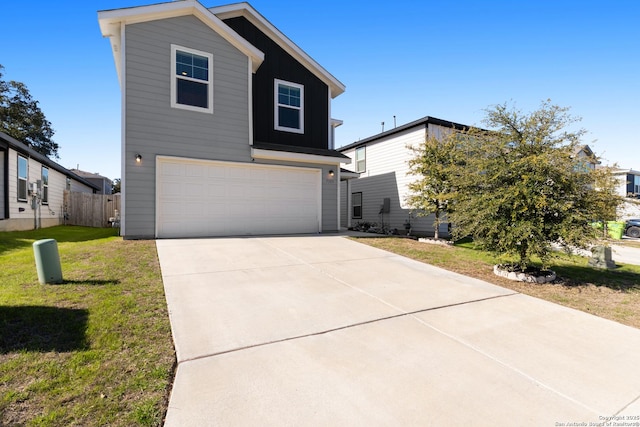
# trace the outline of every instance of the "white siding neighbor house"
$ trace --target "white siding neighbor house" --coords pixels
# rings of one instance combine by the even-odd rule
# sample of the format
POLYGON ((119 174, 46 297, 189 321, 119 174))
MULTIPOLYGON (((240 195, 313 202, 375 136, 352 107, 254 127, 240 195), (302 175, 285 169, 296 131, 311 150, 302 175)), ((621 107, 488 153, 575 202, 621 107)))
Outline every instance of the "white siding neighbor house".
MULTIPOLYGON (((352 173, 360 174, 358 178, 341 181, 341 227, 352 227, 360 223, 373 223, 387 231, 406 234, 405 224, 410 222, 412 235, 434 235, 433 216, 420 217, 410 209, 406 202, 408 185, 417 178, 409 174, 408 162, 414 154, 409 147, 421 144, 430 136, 438 137, 449 129, 464 129, 469 127, 463 125, 431 117, 425 117, 420 119, 340 148, 339 151, 349 157, 352 161, 345 169, 352 173)), ((447 224, 441 224, 440 235, 448 233, 447 224)))
POLYGON ((630 219, 640 218, 640 171, 632 169, 618 169, 613 172, 618 182, 617 191, 620 196, 624 197, 624 201, 618 210, 618 217, 623 220, 630 219))
POLYGON ((35 151, 23 143, 0 131, 0 231, 11 231, 26 230, 63 224, 64 220, 63 194, 65 190, 77 192, 94 193, 98 190, 96 186, 35 151))

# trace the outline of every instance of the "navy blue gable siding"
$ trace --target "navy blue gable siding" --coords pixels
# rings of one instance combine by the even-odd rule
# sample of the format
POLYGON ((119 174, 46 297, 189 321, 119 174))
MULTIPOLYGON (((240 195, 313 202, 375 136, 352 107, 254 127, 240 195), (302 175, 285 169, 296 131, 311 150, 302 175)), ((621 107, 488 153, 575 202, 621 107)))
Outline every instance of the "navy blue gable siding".
POLYGON ((244 17, 236 17, 223 21, 235 31, 265 54, 265 60, 253 77, 253 114, 254 136, 255 141, 303 147, 328 148, 329 105, 327 85, 320 80, 272 40, 264 34, 244 17), (304 134, 299 134, 275 130, 274 125, 274 78, 304 85, 304 134))

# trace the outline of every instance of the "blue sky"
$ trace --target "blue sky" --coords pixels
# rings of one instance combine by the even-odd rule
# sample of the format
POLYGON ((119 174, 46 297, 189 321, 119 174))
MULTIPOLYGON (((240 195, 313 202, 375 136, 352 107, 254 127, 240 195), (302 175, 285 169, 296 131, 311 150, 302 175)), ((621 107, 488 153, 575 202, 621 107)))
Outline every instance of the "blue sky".
MULTIPOLYGON (((546 98, 561 106, 571 107, 571 114, 583 118, 578 125, 588 131, 583 140, 609 163, 617 162, 620 167, 640 169, 640 34, 640 2, 634 0, 582 1, 544 0, 528 1, 466 0, 446 2, 426 0, 394 1, 305 1, 252 0, 251 4, 281 31, 348 87, 345 93, 334 100, 332 116, 345 121, 336 133, 338 147, 380 133, 384 121, 386 131, 393 126, 395 114, 397 126, 427 115, 468 125, 480 125, 486 108, 509 101, 524 112, 535 110, 546 98)), ((120 177, 120 91, 109 42, 100 35, 96 11, 154 3, 140 0, 42 1, 4 1, 0 64, 4 65, 4 79, 24 82, 56 130, 54 140, 61 146, 59 163, 66 167, 96 172, 113 179, 120 177)), ((230 2, 200 2, 209 7, 230 2)))

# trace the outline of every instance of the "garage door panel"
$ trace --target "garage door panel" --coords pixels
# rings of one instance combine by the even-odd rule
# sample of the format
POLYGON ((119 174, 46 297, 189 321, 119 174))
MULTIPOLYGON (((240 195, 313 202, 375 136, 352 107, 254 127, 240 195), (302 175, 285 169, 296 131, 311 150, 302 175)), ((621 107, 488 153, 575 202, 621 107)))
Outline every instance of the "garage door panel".
POLYGON ((182 237, 228 235, 298 233, 311 233, 319 231, 321 205, 320 196, 320 169, 237 163, 162 158, 158 160, 157 237, 182 237))

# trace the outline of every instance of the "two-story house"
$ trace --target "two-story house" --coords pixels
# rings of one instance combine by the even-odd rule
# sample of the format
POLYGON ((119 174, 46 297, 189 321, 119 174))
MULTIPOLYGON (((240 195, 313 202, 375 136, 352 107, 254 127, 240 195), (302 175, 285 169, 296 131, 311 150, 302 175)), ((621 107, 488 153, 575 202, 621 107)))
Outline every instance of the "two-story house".
POLYGON ((246 2, 207 9, 196 0, 184 0, 144 6, 98 12, 101 33, 110 40, 121 89, 122 109, 122 213, 121 234, 126 238, 144 238, 334 232, 339 229, 339 172, 341 164, 349 162, 347 157, 332 149, 334 128, 342 122, 331 119, 331 100, 345 91, 345 86, 282 33, 246 2))
MULTIPOLYGON (((410 225, 412 235, 434 235, 433 215, 423 217, 412 211, 406 202, 409 183, 418 178, 409 174, 408 161, 415 155, 409 147, 419 146, 429 137, 439 138, 445 132, 455 129, 461 130, 469 127, 467 126, 427 116, 409 123, 342 147, 338 150, 353 160, 345 169, 360 176, 356 179, 343 180, 341 184, 341 227, 351 227, 361 223, 376 224, 378 228, 391 232, 396 230, 401 234, 406 234, 405 223, 410 225)), ((441 236, 448 233, 447 224, 442 224, 439 231, 441 236)))

